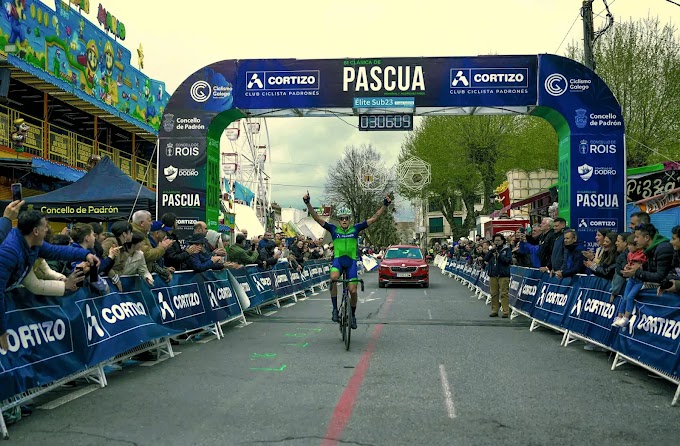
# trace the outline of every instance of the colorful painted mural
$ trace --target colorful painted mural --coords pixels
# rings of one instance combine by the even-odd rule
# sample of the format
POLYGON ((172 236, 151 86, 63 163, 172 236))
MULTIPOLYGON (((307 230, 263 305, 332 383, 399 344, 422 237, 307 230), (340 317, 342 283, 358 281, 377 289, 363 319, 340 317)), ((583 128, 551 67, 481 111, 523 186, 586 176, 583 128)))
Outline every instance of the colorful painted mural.
MULTIPOLYGON (((3 2, 0 14, 0 50, 7 49, 9 62, 23 69, 29 65, 49 74, 49 81, 82 97, 84 92, 88 100, 110 112, 113 107, 119 116, 144 128, 150 127, 157 132, 164 109, 169 99, 164 83, 149 78, 131 64, 131 52, 114 39, 114 34, 108 34, 63 0, 55 0, 55 11, 38 0, 9 0, 3 2)), ((119 35, 121 26, 116 26, 116 30, 119 35)))

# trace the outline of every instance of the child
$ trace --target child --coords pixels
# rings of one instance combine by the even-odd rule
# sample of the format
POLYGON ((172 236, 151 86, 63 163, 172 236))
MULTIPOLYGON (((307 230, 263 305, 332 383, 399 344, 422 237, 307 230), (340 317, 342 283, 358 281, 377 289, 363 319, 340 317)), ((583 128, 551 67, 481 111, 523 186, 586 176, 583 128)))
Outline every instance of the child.
MULTIPOLYGON (((630 277, 627 281, 623 296, 624 302, 624 314, 619 313, 612 325, 616 327, 624 328, 628 326, 633 308, 634 304, 634 300, 642 288, 643 281, 634 277, 630 277)), ((643 266, 648 260, 642 249, 637 247, 634 239, 634 235, 630 235, 627 240, 629 253, 627 258, 628 262, 625 268, 629 269, 643 266)))

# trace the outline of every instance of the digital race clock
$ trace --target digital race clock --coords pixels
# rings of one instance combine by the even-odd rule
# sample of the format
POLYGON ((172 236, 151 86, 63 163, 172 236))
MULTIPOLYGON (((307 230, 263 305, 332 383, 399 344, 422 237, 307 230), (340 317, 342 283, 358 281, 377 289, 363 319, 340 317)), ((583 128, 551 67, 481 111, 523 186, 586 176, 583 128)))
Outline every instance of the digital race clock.
POLYGON ((359 131, 409 131, 413 130, 413 114, 399 113, 393 113, 389 114, 359 114, 359 131))

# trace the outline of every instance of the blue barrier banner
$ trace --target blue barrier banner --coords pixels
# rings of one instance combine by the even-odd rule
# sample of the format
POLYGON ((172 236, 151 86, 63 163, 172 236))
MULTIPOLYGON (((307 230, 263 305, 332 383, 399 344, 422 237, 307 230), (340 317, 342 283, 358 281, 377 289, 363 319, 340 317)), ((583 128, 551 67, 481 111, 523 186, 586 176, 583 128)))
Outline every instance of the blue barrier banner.
POLYGON ((256 296, 255 288, 252 282, 249 278, 247 267, 231 270, 232 274, 242 288, 246 294, 251 303, 251 307, 253 305, 253 301, 256 296))
POLYGON ((302 285, 303 289, 308 290, 306 289, 311 289, 313 284, 311 275, 310 268, 307 264, 307 262, 306 261, 301 272, 302 285))
POLYGON ((299 271, 295 270, 290 270, 290 276, 293 292, 297 293, 303 291, 304 289, 303 274, 303 270, 299 271))
MULTIPOLYGON (((150 317, 150 309, 139 291, 118 294, 114 292, 103 296, 92 296, 88 290, 82 289, 66 297, 57 298, 32 295, 24 289, 18 289, 4 295, 8 317, 9 351, 0 350, 0 401, 35 387, 47 384, 105 361, 145 342, 165 336, 175 335, 181 333, 159 325, 150 317)), ((122 278, 125 284, 132 282, 129 278, 122 278)))
POLYGON ((610 281, 594 276, 579 276, 575 282, 578 286, 574 293, 575 295, 569 311, 565 327, 570 330, 590 338, 607 346, 612 346, 616 332, 612 324, 617 314, 617 308, 621 301, 620 297, 610 304, 610 281))
POLYGON ((171 283, 166 284, 159 279, 156 279, 156 284, 148 291, 142 287, 142 293, 152 308, 151 314, 161 324, 180 331, 184 331, 208 325, 215 322, 208 310, 210 309, 209 304, 206 306, 205 292, 202 293, 194 278, 194 273, 175 273, 171 283), (165 286, 156 286, 160 283, 165 286))
POLYGON ((242 308, 228 276, 224 278, 224 274, 217 274, 213 271, 208 271, 198 275, 194 275, 195 279, 198 283, 200 289, 205 292, 212 311, 213 321, 218 322, 236 317, 242 315, 242 308))
POLYGON ((295 291, 290 277, 290 273, 289 268, 287 263, 281 264, 279 262, 273 270, 274 282, 275 293, 277 297, 281 297, 288 296, 295 293, 295 291))
POLYGON ((661 370, 676 377, 680 377, 680 296, 667 293, 660 297, 656 296, 655 290, 644 290, 639 294, 635 304, 634 313, 627 328, 621 329, 615 339, 613 346, 616 350, 625 355, 661 370))
POLYGON ((272 275, 271 271, 263 271, 253 265, 246 267, 249 278, 253 285, 253 291, 255 292, 255 296, 251 300, 251 306, 256 306, 273 299, 277 297, 274 292, 274 282, 272 279, 272 275))
POLYGON ((518 297, 520 293, 523 281, 524 281, 525 268, 520 268, 512 266, 511 269, 511 274, 509 288, 509 305, 517 309, 521 309, 521 302, 518 303, 518 297))
MULTIPOLYGON (((227 271, 208 271, 200 274, 186 273, 175 273, 171 282, 166 283, 156 277, 154 285, 149 286, 137 276, 120 278, 125 292, 114 291, 103 296, 96 295, 86 288, 60 298, 35 296, 21 287, 4 295, 8 322, 9 351, 0 350, 0 402, 35 387, 45 385, 108 360, 147 342, 202 327, 241 315, 242 310, 227 271)), ((275 292, 290 294, 296 287, 303 288, 302 274, 290 271, 286 265, 281 265, 270 271, 259 271, 255 266, 230 271, 255 305, 276 297, 275 292)), ((317 282, 328 278, 329 261, 317 261, 312 264, 311 270, 315 270, 317 282)))
MULTIPOLYGON (((553 325, 561 327, 566 327, 566 316, 571 307, 571 303, 574 297, 574 287, 572 284, 572 278, 566 278, 560 279, 556 277, 552 277, 547 273, 542 273, 536 270, 538 276, 543 278, 538 280, 540 289, 532 310, 530 314, 534 318, 553 325)), ((529 278, 527 273, 524 288, 531 286, 527 282, 529 278)))
POLYGON ((523 268, 517 268, 522 270, 522 277, 517 294, 515 308, 532 315, 534 305, 538 297, 541 284, 541 278, 543 274, 538 270, 523 268))
POLYGON ((484 271, 482 271, 479 277, 478 284, 478 285, 482 292, 488 294, 490 293, 490 289, 489 278, 488 272, 484 271))

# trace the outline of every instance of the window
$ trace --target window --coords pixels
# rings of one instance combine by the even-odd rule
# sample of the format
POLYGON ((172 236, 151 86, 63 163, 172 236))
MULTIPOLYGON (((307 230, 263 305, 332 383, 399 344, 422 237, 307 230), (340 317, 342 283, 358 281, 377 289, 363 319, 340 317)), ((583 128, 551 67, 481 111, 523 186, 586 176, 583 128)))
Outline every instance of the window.
POLYGON ((463 221, 462 217, 453 217, 453 224, 456 225, 462 226, 463 222, 463 221))
POLYGON ((442 210, 439 202, 435 201, 429 201, 428 204, 428 212, 441 212, 441 210, 442 210))
POLYGON ((443 233, 444 231, 443 217, 436 217, 434 218, 429 218, 429 232, 432 233, 443 233))
POLYGON ((397 258, 412 259, 423 259, 420 249, 416 248, 390 248, 385 255, 384 259, 393 259, 397 258))

